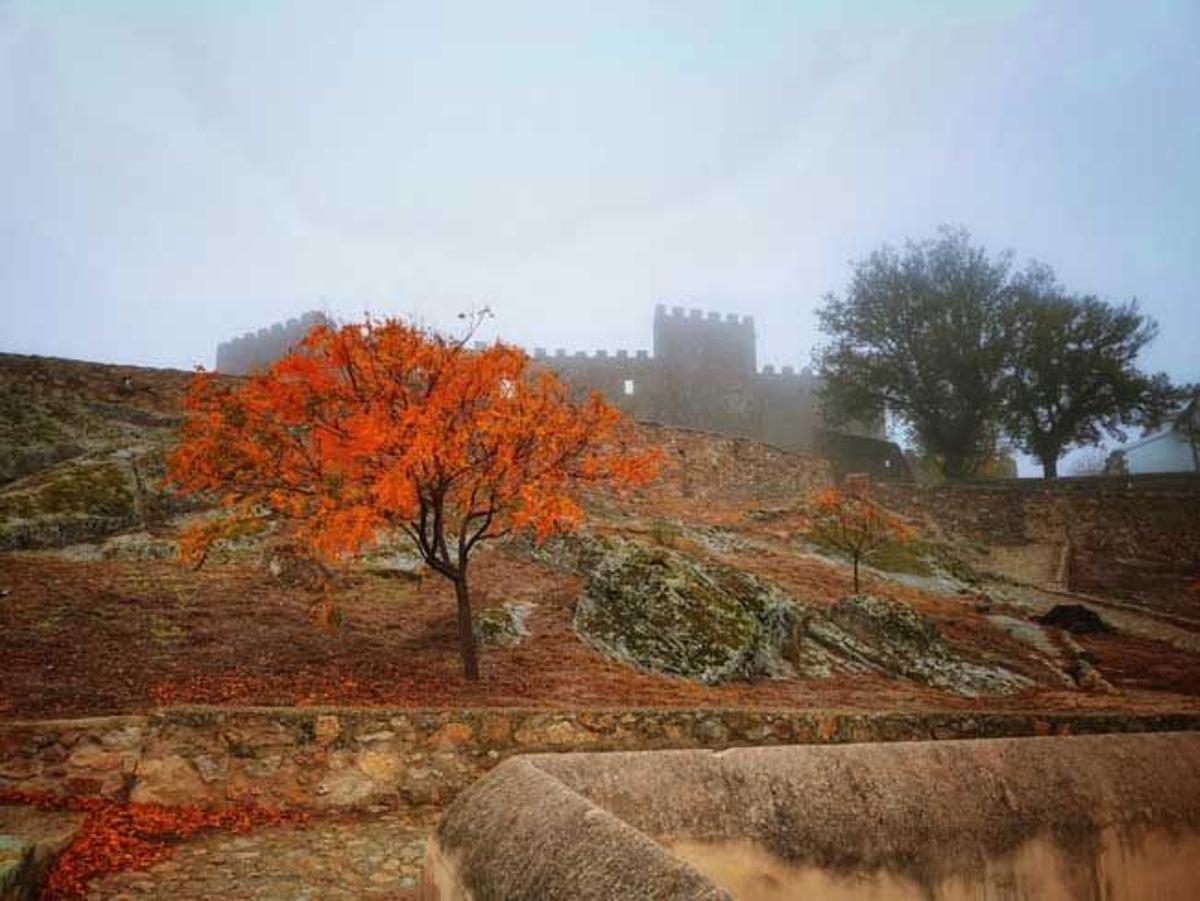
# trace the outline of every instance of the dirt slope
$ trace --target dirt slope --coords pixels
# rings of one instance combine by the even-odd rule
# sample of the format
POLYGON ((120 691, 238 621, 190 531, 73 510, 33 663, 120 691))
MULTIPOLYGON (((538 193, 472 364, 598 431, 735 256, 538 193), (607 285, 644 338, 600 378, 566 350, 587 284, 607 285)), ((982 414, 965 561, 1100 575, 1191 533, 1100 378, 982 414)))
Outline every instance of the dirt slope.
MULTIPOLYGON (((722 705, 918 709, 960 707, 1163 710, 1200 707, 1200 649, 1190 622, 1163 623, 1126 609, 1113 617, 1116 633, 1075 637, 1039 626, 1033 618, 1060 599, 1039 590, 985 580, 958 565, 952 542, 930 540, 866 573, 866 590, 910 605, 971 659, 1002 663, 1034 684, 1028 691, 984 700, 966 698, 883 672, 835 673, 826 678, 782 677, 712 686, 644 671, 610 660, 581 642, 571 627, 582 580, 516 545, 490 548, 478 561, 475 582, 480 609, 511 602, 530 603, 529 637, 514 647, 485 650, 483 682, 470 686, 458 676, 451 591, 437 576, 416 572, 394 549, 345 567, 324 587, 290 579, 288 571, 267 566, 269 550, 253 546, 218 557, 201 573, 184 569, 172 559, 181 509, 154 487, 164 448, 170 443, 188 373, 0 355, 0 548, 0 682, 0 717, 33 717, 140 710, 175 701, 287 704, 330 703, 429 706, 722 705), (1082 688, 1071 671, 1085 657, 1103 679, 1082 688)), ((808 543, 804 533, 804 497, 830 479, 825 462, 748 442, 649 426, 643 433, 668 451, 661 481, 629 498, 590 497, 590 529, 740 569, 769 580, 802 604, 827 609, 850 592, 849 568, 808 543)))

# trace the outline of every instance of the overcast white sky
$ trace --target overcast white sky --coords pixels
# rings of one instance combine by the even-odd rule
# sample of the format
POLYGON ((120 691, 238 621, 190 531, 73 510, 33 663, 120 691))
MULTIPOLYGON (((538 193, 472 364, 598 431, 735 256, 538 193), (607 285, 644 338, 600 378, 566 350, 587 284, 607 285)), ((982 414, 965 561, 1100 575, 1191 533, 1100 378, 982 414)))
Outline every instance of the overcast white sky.
POLYGON ((1119 301, 1136 296, 1164 327, 1145 363, 1187 380, 1200 378, 1200 2, 1174 2, 666 2, 542 3, 216 2, 0 0, 0 350, 167 366, 211 365, 217 341, 317 306, 339 315, 405 313, 448 327, 458 311, 487 303, 497 312, 490 331, 522 344, 579 349, 649 347, 653 304, 659 301, 756 316, 760 363, 804 365, 817 338, 812 312, 824 292, 845 286, 849 261, 884 243, 931 235, 940 222, 964 224, 987 247, 1049 262, 1069 288, 1119 301))

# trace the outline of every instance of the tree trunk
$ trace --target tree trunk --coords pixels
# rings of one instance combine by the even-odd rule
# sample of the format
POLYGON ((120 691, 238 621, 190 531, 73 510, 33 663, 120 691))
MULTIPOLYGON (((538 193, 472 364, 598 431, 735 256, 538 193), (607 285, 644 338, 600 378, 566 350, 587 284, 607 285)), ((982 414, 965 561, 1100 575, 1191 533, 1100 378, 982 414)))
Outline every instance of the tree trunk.
POLYGON ((853 558, 853 574, 854 594, 857 595, 860 593, 859 566, 859 558, 856 554, 853 558))
POLYGON ((1043 470, 1043 478, 1049 480, 1058 478, 1057 465, 1057 457, 1053 458, 1047 458, 1042 460, 1043 470))
POLYGON ((954 480, 966 478, 973 474, 971 462, 967 457, 949 454, 944 454, 942 464, 942 474, 944 478, 954 480))
POLYGON ((478 681, 479 677, 478 656, 466 579, 465 575, 454 581, 457 604, 457 615, 460 649, 464 675, 468 681, 478 681))

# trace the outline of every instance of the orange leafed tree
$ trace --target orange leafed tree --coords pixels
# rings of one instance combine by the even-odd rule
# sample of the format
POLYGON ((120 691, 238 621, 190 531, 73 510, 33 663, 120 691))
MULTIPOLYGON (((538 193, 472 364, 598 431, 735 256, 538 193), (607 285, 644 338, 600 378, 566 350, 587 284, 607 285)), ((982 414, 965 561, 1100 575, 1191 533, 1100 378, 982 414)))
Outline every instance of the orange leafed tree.
POLYGON ((595 393, 577 404, 554 374, 533 369, 525 352, 498 342, 481 350, 391 318, 358 324, 315 327, 293 352, 263 372, 236 383, 199 372, 189 390, 181 440, 169 463, 169 475, 178 490, 217 496, 224 515, 189 529, 182 538, 183 555, 200 564, 212 542, 266 518, 284 519, 314 552, 327 560, 357 551, 392 529, 408 535, 425 563, 454 584, 460 645, 465 676, 474 681, 479 673, 468 583, 469 560, 479 543, 528 528, 539 542, 552 532, 574 528, 583 514, 572 490, 587 483, 621 487, 646 482, 654 476, 659 452, 639 447, 625 417, 595 393))
POLYGON ((842 488, 829 488, 816 493, 811 502, 812 514, 811 534, 818 540, 847 554, 852 560, 855 595, 860 592, 859 563, 889 543, 907 538, 911 531, 901 520, 878 504, 871 496, 869 485, 861 482, 850 481, 842 488))

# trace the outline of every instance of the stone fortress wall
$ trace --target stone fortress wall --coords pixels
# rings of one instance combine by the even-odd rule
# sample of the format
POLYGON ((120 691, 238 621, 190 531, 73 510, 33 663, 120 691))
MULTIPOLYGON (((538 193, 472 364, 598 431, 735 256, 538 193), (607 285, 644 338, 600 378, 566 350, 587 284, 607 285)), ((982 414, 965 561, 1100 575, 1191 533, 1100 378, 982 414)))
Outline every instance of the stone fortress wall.
POLYGON ((566 382, 581 390, 596 389, 638 420, 716 432, 758 440, 790 450, 815 450, 820 422, 815 398, 816 378, 806 369, 798 372, 792 367, 757 369, 754 318, 659 305, 655 309, 652 350, 568 354, 560 348, 551 356, 542 348, 535 349, 533 359, 554 369, 566 382))
POLYGON ((398 798, 408 804, 444 804, 505 759, 520 753, 723 748, 746 746, 912 741, 990 737, 1197 730, 1200 713, 981 712, 973 710, 876 713, 839 711, 716 708, 543 710, 509 708, 441 709, 211 707, 167 707, 144 714, 38 721, 0 721, 0 791, 100 796, 135 802, 216 807, 252 800, 272 807, 356 808, 398 798))
POLYGON ((310 311, 302 315, 241 336, 219 344, 216 355, 216 371, 227 374, 244 375, 264 368, 281 357, 315 325, 330 322, 322 312, 310 311))
MULTIPOLYGON (((821 453, 837 458, 846 437, 855 440, 854 469, 882 478, 905 476, 909 470, 898 447, 885 439, 881 423, 848 426, 835 432, 825 429, 817 404, 817 377, 808 369, 757 367, 754 318, 658 304, 653 319, 653 350, 582 352, 534 350, 534 363, 550 368, 580 394, 595 389, 639 421, 699 430, 763 442, 786 450, 821 453)), ((311 313, 219 345, 217 355, 218 372, 244 374, 271 363, 314 324, 328 320, 320 313, 311 313)))

